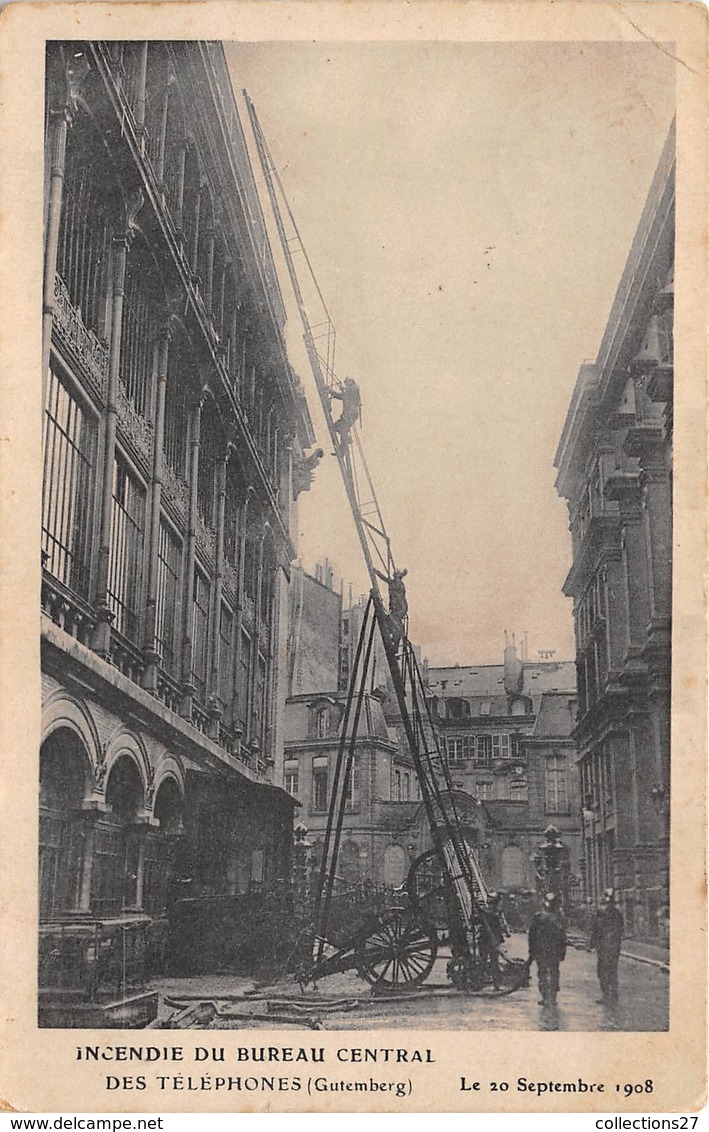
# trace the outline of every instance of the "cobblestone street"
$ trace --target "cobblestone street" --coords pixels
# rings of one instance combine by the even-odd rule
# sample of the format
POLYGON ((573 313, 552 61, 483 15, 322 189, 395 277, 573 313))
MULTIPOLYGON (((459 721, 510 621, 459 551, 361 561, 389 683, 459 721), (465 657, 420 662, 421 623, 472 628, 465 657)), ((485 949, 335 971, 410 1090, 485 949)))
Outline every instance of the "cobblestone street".
MULTIPOLYGON (((599 995, 594 953, 571 946, 561 969, 561 987, 556 1010, 539 1006, 535 971, 530 985, 510 994, 497 997, 487 992, 469 996, 451 990, 445 975, 447 952, 440 955, 425 987, 413 997, 384 1001, 371 996, 367 984, 354 973, 333 976, 319 984, 317 997, 310 992, 299 1003, 292 983, 268 988, 258 998, 244 997, 255 985, 249 980, 229 976, 166 980, 154 984, 161 994, 161 1018, 170 1014, 163 999, 166 994, 170 1003, 211 999, 218 1004, 218 1013, 210 1028, 272 1028, 280 1023, 272 1005, 279 1003, 279 1010, 288 1015, 290 1007, 282 1005, 285 994, 292 1003, 290 1016, 303 1011, 302 1028, 307 1028, 316 1019, 322 1029, 468 1029, 473 1030, 660 1031, 668 1027, 669 993, 669 974, 660 964, 622 956, 619 970, 620 1002, 614 1010, 595 1002, 599 995), (239 1017, 225 1017, 226 1012, 239 1017)), ((508 944, 509 956, 526 955, 526 935, 514 934, 508 944)))

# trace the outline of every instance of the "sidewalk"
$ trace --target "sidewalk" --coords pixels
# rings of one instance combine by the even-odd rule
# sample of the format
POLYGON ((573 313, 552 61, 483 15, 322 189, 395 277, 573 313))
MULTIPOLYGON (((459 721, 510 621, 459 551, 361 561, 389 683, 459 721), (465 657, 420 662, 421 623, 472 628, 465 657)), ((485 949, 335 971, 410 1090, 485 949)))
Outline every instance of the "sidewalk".
POLYGON ((669 948, 660 945, 632 939, 623 940, 621 951, 621 955, 652 965, 669 972, 670 955, 669 948))
MULTIPOLYGON (((668 973, 670 969, 670 958, 669 947, 630 938, 622 940, 621 951, 621 956, 654 966, 668 973)), ((569 936, 569 944, 580 950, 591 950, 587 939, 571 932, 569 936)))

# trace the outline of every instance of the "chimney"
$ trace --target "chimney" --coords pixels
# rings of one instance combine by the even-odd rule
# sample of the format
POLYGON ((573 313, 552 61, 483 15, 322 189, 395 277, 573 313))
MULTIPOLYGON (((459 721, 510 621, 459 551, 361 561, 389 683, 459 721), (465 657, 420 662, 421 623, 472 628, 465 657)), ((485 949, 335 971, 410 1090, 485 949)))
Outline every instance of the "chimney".
POLYGON ((504 651, 504 684, 505 692, 509 695, 513 695, 519 693, 522 688, 522 663, 517 656, 515 638, 513 634, 511 644, 506 644, 504 651))

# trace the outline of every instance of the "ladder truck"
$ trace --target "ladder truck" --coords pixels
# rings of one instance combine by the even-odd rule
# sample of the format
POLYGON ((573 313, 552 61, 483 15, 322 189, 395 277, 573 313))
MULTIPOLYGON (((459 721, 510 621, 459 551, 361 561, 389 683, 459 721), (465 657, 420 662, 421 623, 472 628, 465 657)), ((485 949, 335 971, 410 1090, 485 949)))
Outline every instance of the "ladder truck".
POLYGON ((480 991, 491 982, 498 993, 507 993, 528 982, 527 964, 498 954, 495 914, 475 850, 465 832, 456 803, 455 792, 432 718, 420 668, 408 635, 408 614, 402 570, 398 569, 365 456, 357 423, 358 393, 353 391, 351 379, 339 380, 335 371, 335 329, 250 97, 243 91, 263 175, 302 327, 305 349, 339 466, 371 585, 353 665, 339 743, 316 900, 316 921, 313 958, 301 981, 314 983, 326 975, 355 968, 377 991, 414 989, 430 975, 437 957, 441 906, 451 951, 446 973, 454 987, 469 992, 480 991), (344 817, 350 789, 356 739, 377 629, 383 643, 392 684, 431 833, 433 848, 413 861, 405 885, 407 899, 339 946, 328 940, 328 924, 344 817), (342 417, 333 421, 332 399, 342 400, 342 417), (301 275, 309 291, 312 315, 307 310, 301 275), (381 583, 388 587, 385 606, 381 583))

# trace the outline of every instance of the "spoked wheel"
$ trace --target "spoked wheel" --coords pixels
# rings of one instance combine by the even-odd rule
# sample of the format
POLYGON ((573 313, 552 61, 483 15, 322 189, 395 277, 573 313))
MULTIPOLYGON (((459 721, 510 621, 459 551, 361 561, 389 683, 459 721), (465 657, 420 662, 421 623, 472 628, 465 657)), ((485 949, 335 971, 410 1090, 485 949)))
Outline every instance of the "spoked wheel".
POLYGON ((415 986, 423 982, 430 972, 436 959, 437 943, 435 929, 424 924, 408 910, 401 910, 387 915, 359 944, 357 955, 358 970, 374 986, 380 989, 390 988, 401 989, 406 986, 415 986))

